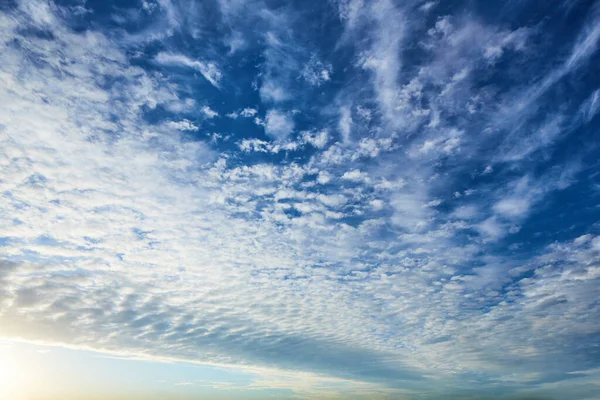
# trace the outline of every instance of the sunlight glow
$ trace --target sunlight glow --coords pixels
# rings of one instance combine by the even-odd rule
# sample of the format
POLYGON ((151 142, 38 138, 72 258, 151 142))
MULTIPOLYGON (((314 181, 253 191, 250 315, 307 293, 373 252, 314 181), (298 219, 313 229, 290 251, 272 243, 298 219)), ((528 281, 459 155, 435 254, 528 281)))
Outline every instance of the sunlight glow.
POLYGON ((18 400, 21 395, 22 384, 24 380, 25 369, 23 367, 23 362, 12 349, 11 344, 4 344, 0 342, 0 400, 18 400))

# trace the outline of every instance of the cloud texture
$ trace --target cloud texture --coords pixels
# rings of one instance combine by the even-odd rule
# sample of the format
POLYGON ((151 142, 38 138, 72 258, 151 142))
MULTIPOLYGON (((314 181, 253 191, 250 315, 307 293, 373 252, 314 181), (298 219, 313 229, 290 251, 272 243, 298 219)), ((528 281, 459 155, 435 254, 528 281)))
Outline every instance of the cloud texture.
POLYGON ((600 389, 600 243, 597 163, 600 9, 582 1, 568 8, 548 6, 531 18, 532 4, 490 5, 486 2, 452 3, 339 0, 314 4, 219 0, 215 2, 147 1, 101 7, 76 1, 17 0, 0 7, 0 336, 150 357, 281 371, 302 381, 261 376, 253 389, 287 384, 300 396, 374 396, 412 399, 554 397, 584 400, 600 389), (331 382, 353 383, 348 392, 331 382))

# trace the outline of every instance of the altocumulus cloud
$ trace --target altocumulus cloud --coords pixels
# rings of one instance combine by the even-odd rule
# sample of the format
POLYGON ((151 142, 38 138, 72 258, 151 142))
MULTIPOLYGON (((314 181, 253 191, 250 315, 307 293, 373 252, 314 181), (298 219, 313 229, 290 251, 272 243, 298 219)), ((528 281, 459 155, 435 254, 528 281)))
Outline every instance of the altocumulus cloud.
POLYGON ((600 247, 597 158, 600 10, 588 2, 558 6, 515 4, 503 8, 487 2, 453 2, 337 0, 312 4, 222 1, 191 5, 186 1, 145 1, 101 6, 69 1, 19 0, 0 5, 0 313, 1 336, 123 354, 269 370, 253 383, 252 390, 286 385, 299 396, 422 398, 589 398, 600 389, 600 247), (336 381, 351 384, 346 392, 336 381))

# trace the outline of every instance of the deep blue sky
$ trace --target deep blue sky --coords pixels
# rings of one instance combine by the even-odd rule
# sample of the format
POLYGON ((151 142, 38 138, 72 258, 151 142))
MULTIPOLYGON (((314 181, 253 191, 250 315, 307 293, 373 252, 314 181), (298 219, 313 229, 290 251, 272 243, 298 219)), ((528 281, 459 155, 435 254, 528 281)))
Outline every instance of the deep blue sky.
MULTIPOLYGON (((229 378, 210 376, 211 388, 233 398, 257 394, 303 397, 441 399, 546 397, 591 400, 600 389, 600 171, 599 167, 600 53, 600 4, 594 1, 452 1, 332 0, 328 1, 198 0, 65 1, 11 0, 0 3, 0 338, 158 361, 175 360, 228 370, 229 378)), ((186 393, 172 391, 173 398, 205 394, 206 380, 185 374, 186 393)), ((58 351, 57 363, 70 361, 58 351)))

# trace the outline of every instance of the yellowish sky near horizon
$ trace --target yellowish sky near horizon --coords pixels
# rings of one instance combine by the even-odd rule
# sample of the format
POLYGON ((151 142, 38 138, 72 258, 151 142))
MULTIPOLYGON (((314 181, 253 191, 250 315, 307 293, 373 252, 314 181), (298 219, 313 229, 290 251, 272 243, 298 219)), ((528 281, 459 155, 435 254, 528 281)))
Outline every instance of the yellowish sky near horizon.
POLYGON ((354 393, 354 398, 377 398, 381 393, 371 385, 357 382, 353 383, 311 374, 276 372, 271 373, 230 368, 223 366, 196 364, 177 362, 163 362, 116 356, 87 350, 72 349, 59 346, 30 343, 0 338, 0 400, 189 400, 203 398, 218 400, 244 399, 257 400, 275 396, 281 399, 319 397, 325 399, 348 398, 339 391, 354 393))

